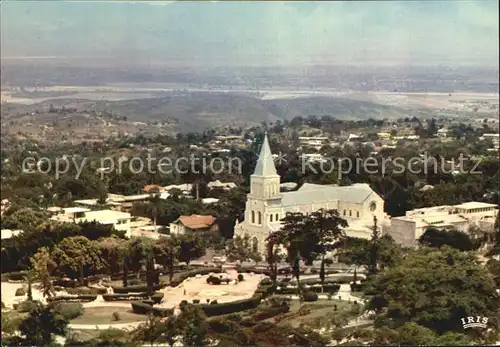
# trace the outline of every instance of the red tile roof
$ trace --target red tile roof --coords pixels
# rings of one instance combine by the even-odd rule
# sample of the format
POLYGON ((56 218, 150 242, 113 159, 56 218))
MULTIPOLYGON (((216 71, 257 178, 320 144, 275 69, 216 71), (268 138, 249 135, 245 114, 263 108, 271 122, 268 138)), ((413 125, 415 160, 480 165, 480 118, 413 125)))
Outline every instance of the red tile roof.
POLYGON ((145 192, 149 192, 148 193, 156 190, 156 191, 160 192, 164 191, 164 189, 163 187, 158 185, 153 184, 151 185, 146 185, 143 189, 145 192))
POLYGON ((212 216, 208 215, 192 215, 190 216, 182 216, 175 222, 179 222, 181 223, 186 227, 192 229, 202 229, 211 227, 215 222, 216 218, 212 216))

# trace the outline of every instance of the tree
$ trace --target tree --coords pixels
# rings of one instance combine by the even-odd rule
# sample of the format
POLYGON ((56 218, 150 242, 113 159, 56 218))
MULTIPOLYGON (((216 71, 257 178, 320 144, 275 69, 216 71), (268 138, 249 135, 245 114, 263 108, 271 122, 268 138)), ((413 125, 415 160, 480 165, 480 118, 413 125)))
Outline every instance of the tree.
POLYGON ((154 286, 155 282, 159 282, 157 280, 156 271, 154 265, 154 257, 153 252, 149 253, 147 257, 146 270, 146 278, 147 282, 148 294, 150 297, 154 292, 154 286))
POLYGON ((379 273, 371 280, 366 292, 373 295, 367 306, 367 310, 374 310, 379 313, 381 317, 385 317, 393 321, 397 326, 411 321, 435 331, 441 334, 448 331, 463 331, 460 318, 479 315, 489 317, 494 317, 500 308, 500 298, 495 288, 495 284, 485 268, 480 264, 473 254, 462 252, 448 247, 444 247, 439 250, 426 248, 406 254, 396 266, 379 273))
POLYGON ((321 264, 319 276, 321 283, 322 289, 322 293, 323 291, 324 283, 326 275, 325 266, 325 259, 323 255, 321 262, 321 264))
POLYGON ((370 262, 370 248, 369 241, 364 239, 357 238, 351 237, 347 237, 344 242, 338 253, 338 262, 344 263, 348 265, 363 266, 368 266, 370 262))
POLYGON ((237 261, 242 261, 240 262, 246 261, 250 259, 256 262, 258 262, 262 260, 260 253, 255 250, 250 244, 250 239, 248 235, 243 238, 236 236, 229 242, 227 252, 227 257, 230 262, 237 261))
POLYGON ((57 270, 62 273, 73 279, 79 278, 81 283, 84 283, 84 278, 90 275, 97 274, 104 267, 98 247, 95 242, 91 241, 85 237, 81 236, 73 236, 65 239, 56 246, 52 253, 52 259, 57 265, 57 270))
POLYGON ((55 313, 51 305, 44 307, 39 303, 36 308, 32 310, 27 318, 20 324, 20 333, 25 336, 25 345, 46 346, 53 342, 52 334, 63 336, 66 334, 66 329, 68 322, 65 318, 55 313))
POLYGON ((96 244, 100 252, 100 256, 104 263, 107 270, 109 274, 115 274, 123 271, 124 259, 128 252, 128 244, 126 240, 113 236, 99 239, 96 244))
POLYGON ((33 301, 32 287, 33 275, 32 271, 28 271, 27 277, 28 283, 27 297, 28 301, 33 301))
POLYGON ((474 244, 467 234, 464 233, 455 229, 445 230, 447 229, 438 229, 433 227, 429 227, 420 238, 419 241, 421 244, 436 248, 439 248, 446 245, 462 251, 470 251, 476 248, 474 244))
POLYGON ((38 211, 28 208, 24 208, 18 210, 11 214, 4 217, 1 222, 2 229, 19 229, 25 232, 30 232, 34 231, 37 227, 47 220, 47 214, 43 212, 38 211))
MULTIPOLYGON (((156 316, 150 315, 147 321, 136 328, 133 333, 133 340, 140 342, 146 341, 150 343, 151 347, 157 342, 168 332, 166 324, 162 322, 162 320, 156 316)), ((172 340, 172 343, 169 342, 170 346, 173 346, 173 339, 175 335, 170 334, 167 338, 168 340, 172 340)), ((172 317, 168 319, 170 321, 176 318, 172 317)))
POLYGON ((179 261, 188 263, 193 259, 197 259, 203 256, 206 252, 204 243, 202 239, 198 234, 193 233, 191 234, 186 234, 179 237, 180 244, 179 253, 179 261))
POLYGON ((52 261, 50 253, 46 247, 42 247, 30 260, 35 273, 37 278, 40 280, 41 284, 42 292, 44 297, 48 297, 53 296, 54 292, 52 284, 51 275, 56 268, 56 264, 52 261))
POLYGON ((380 244, 379 243, 379 236, 380 232, 378 227, 377 224, 377 219, 375 215, 373 218, 374 223, 372 229, 372 235, 370 247, 370 258, 369 271, 371 274, 375 274, 377 272, 378 268, 378 261, 380 244))
POLYGON ((208 325, 206 321, 206 317, 199 307, 188 305, 181 306, 181 312, 176 319, 176 325, 180 334, 182 337, 182 341, 185 346, 198 346, 202 347, 208 345, 207 337, 208 329, 208 325))
POLYGON ((300 258, 304 259, 309 264, 320 255, 325 255, 327 251, 331 251, 339 247, 344 237, 343 228, 348 226, 347 221, 341 218, 336 210, 324 210, 322 209, 307 215, 300 213, 288 213, 283 220, 283 225, 281 229, 272 233, 266 241, 276 245, 283 245, 287 250, 288 255, 287 260, 292 267, 300 291, 300 285, 298 276, 300 275, 300 258))
POLYGON ((140 270, 147 265, 147 260, 150 254, 153 254, 154 250, 154 243, 152 239, 144 237, 139 237, 129 240, 129 265, 131 270, 137 274, 137 278, 139 278, 140 270))
POLYGON ((268 240, 267 244, 267 248, 266 261, 267 261, 270 273, 271 280, 272 280, 274 285, 276 285, 278 272, 278 262, 283 258, 279 247, 274 244, 272 240, 268 240))
POLYGON ((155 243, 153 251, 154 251, 156 261, 164 266, 168 270, 170 283, 172 281, 174 273, 174 267, 179 258, 180 248, 180 240, 175 236, 173 235, 169 238, 161 238, 155 243))

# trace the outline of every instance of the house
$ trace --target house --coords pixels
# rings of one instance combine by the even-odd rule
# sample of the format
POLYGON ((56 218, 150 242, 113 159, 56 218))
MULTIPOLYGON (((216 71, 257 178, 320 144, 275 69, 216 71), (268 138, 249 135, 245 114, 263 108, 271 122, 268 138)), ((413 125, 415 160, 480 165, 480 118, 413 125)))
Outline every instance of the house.
POLYGON ((312 153, 310 154, 302 154, 300 157, 303 162, 315 162, 317 163, 328 162, 328 159, 326 158, 322 155, 318 153, 312 153))
POLYGON ((164 191, 169 192, 171 192, 171 190, 179 190, 181 191, 183 195, 190 195, 193 188, 193 184, 187 183, 186 184, 174 185, 165 186, 164 189, 164 191))
POLYGON ((6 240, 19 235, 23 233, 23 230, 17 230, 5 229, 1 229, 1 240, 6 240))
POLYGON ((476 226, 486 231, 493 230, 492 224, 498 212, 498 205, 480 202, 468 202, 462 204, 449 206, 447 205, 423 208, 407 211, 405 216, 391 218, 391 224, 388 232, 393 238, 397 242, 406 247, 412 247, 418 245, 418 240, 425 232, 429 227, 442 228, 453 228, 467 233, 471 226, 476 226))
POLYGON ((164 187, 154 184, 150 184, 152 185, 146 185, 143 189, 144 192, 149 193, 157 193, 162 192, 165 190, 164 187))
POLYGON ((232 182, 222 182, 218 180, 207 183, 207 186, 210 190, 215 189, 223 190, 227 191, 233 189, 237 187, 236 183, 232 182))
POLYGON ((71 222, 76 224, 90 222, 96 222, 100 224, 112 226, 116 230, 125 231, 127 237, 130 237, 130 225, 131 215, 130 213, 111 210, 106 210, 92 211, 88 208, 76 207, 72 207, 68 208, 64 208, 61 213, 56 214, 49 219, 60 222, 71 222))
POLYGON ((374 216, 376 217, 381 228, 389 224, 389 218, 384 212, 384 200, 366 184, 356 184, 349 186, 322 185, 305 183, 297 191, 280 192, 280 177, 276 171, 266 134, 254 172, 251 177, 250 192, 247 197, 244 221, 235 225, 235 235, 242 237, 249 236, 253 250, 263 254, 267 251, 266 240, 269 234, 282 228, 282 218, 289 212, 300 212, 305 214, 317 211, 321 209, 334 209, 339 211, 340 216, 348 221, 349 225, 345 230, 346 236, 371 239, 374 216))
POLYGON ((200 201, 204 204, 212 204, 216 203, 221 199, 213 198, 204 198, 200 201))
POLYGON ((193 215, 189 216, 181 216, 175 221, 170 224, 170 234, 183 234, 191 232, 207 232, 218 231, 218 226, 216 223, 216 218, 212 216, 208 215, 193 215))

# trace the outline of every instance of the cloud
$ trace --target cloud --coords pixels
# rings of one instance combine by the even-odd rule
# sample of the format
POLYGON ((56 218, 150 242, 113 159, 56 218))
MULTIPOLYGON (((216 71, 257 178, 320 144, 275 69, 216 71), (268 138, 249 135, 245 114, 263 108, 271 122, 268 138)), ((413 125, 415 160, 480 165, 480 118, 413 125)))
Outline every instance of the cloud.
POLYGON ((134 57, 143 60, 162 60, 181 59, 187 61, 232 63, 288 64, 316 62, 337 63, 362 63, 366 62, 427 64, 449 61, 457 63, 489 63, 498 65, 498 2, 485 0, 469 1, 311 2, 156 2, 152 1, 91 3, 57 2, 44 3, 24 2, 2 4, 2 54, 41 55, 60 55, 134 57))

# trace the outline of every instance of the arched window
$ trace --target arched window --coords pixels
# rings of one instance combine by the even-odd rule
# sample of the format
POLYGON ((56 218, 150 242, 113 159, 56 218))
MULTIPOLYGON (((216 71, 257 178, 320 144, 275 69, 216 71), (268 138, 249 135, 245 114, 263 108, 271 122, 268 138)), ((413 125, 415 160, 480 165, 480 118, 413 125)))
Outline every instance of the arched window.
POLYGON ((273 214, 270 214, 270 222, 273 222, 273 214))
POLYGON ((359 218, 360 215, 358 210, 356 213, 357 218, 359 218))
POLYGON ((350 209, 349 211, 349 215, 351 218, 352 214, 352 211, 350 209))
POLYGON ((262 215, 260 211, 258 213, 258 223, 259 225, 262 224, 262 215))
POLYGON ((343 215, 346 216, 346 210, 343 210, 343 215))
POLYGON ((279 216, 277 212, 275 216, 276 217, 276 221, 279 221, 279 216))
POLYGON ((255 223, 255 213, 252 209, 251 214, 251 221, 254 225, 255 223))

